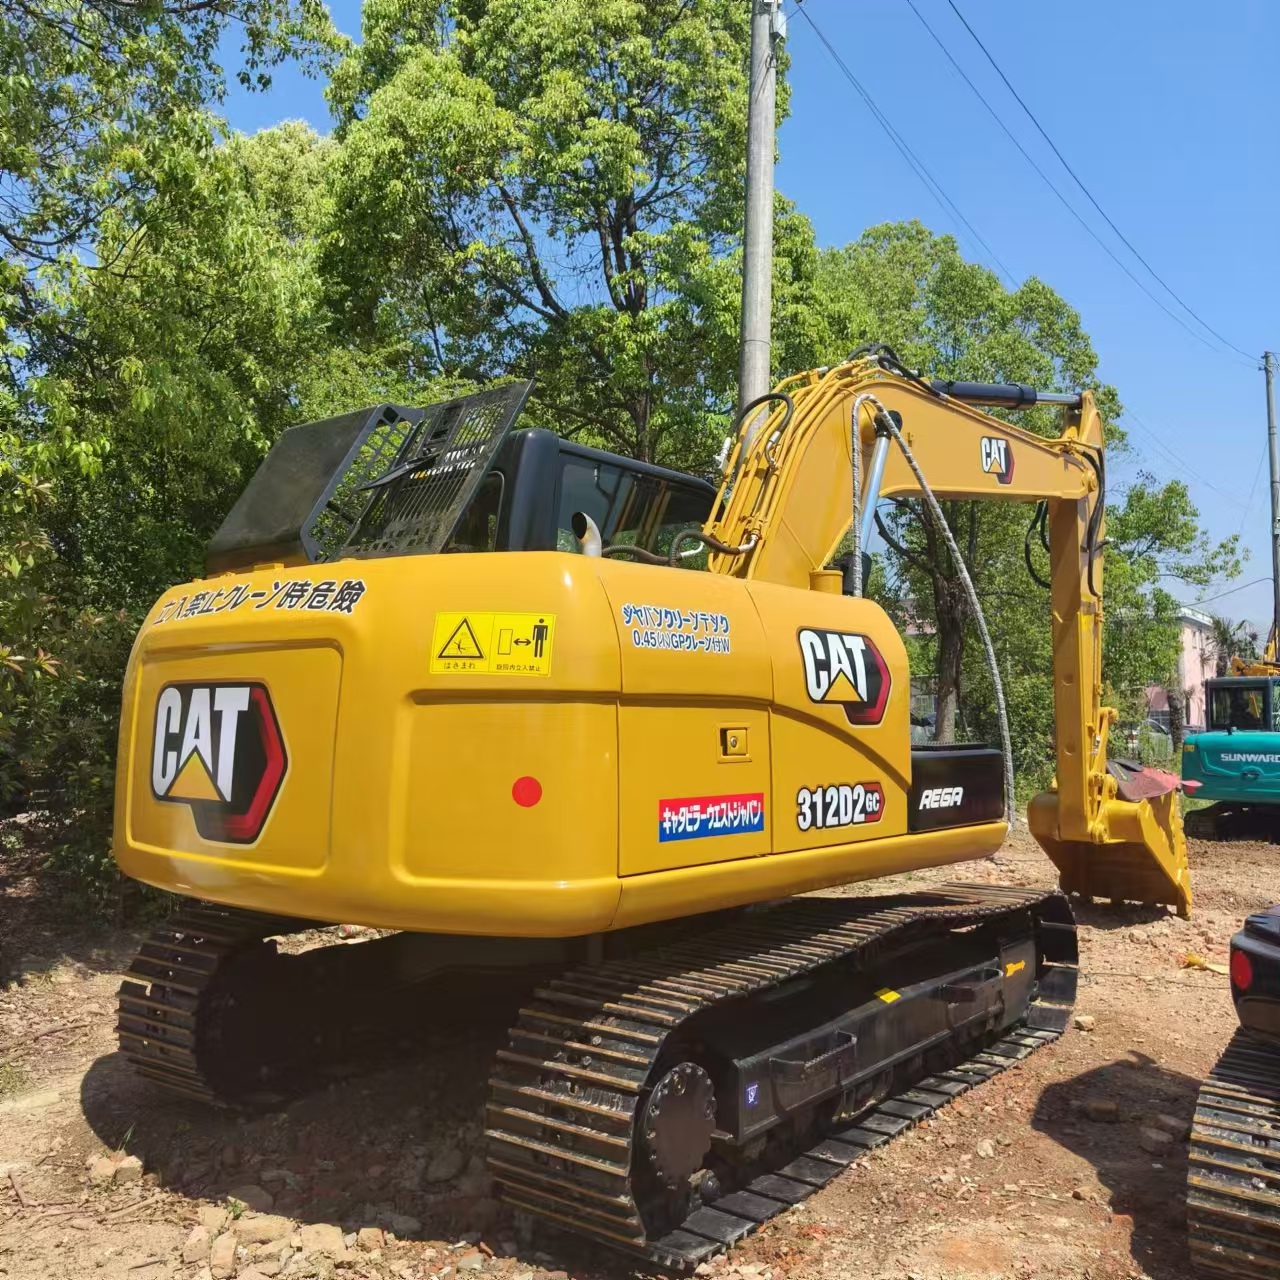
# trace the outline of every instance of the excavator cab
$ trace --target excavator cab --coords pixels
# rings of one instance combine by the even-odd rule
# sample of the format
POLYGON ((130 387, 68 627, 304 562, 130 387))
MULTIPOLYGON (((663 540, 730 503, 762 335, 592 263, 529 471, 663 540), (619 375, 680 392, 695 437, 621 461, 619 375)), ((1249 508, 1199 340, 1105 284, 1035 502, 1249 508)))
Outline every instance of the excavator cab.
POLYGON ((1208 706, 1208 728, 1212 731, 1232 731, 1255 732, 1265 730, 1280 730, 1280 679, 1252 677, 1224 677, 1206 681, 1206 699, 1208 706))
POLYGON ((521 382, 418 409, 385 404, 290 428, 279 438, 208 546, 206 565, 209 575, 230 573, 270 561, 289 566, 344 558, 411 554, 577 550, 572 517, 579 511, 590 517, 606 540, 665 555, 677 534, 700 528, 709 517, 717 489, 706 480, 562 439, 547 429, 512 430, 533 383, 521 382))

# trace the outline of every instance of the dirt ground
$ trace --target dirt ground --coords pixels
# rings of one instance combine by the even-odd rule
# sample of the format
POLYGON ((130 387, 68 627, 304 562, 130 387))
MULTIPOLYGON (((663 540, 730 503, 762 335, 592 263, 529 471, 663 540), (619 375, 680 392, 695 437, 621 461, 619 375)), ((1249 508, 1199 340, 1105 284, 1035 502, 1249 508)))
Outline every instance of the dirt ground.
MULTIPOLYGON (((114 996, 138 936, 86 931, 73 910, 36 892, 33 864, 11 826, 0 844, 0 935, 21 976, 0 992, 0 1275, 11 1280, 215 1280, 292 1276, 476 1280, 610 1280, 635 1273, 625 1260, 542 1229, 525 1232, 493 1198, 482 1167, 481 1113, 487 1060, 503 1039, 503 1023, 486 1006, 426 1032, 422 1042, 370 1072, 341 1079, 276 1114, 246 1119, 162 1097, 133 1076, 114 1048, 114 996), (227 1218, 228 1193, 244 1190, 252 1209, 227 1218)), ((1191 923, 1152 909, 1081 908, 1082 983, 1076 1012, 1093 1020, 871 1156, 731 1253, 701 1269, 726 1280, 814 1280, 829 1276, 933 1280, 1007 1277, 1188 1277, 1184 1215, 1185 1144, 1177 1140, 1155 1155, 1143 1126, 1176 1129, 1190 1120, 1199 1082, 1235 1026, 1225 976, 1183 965, 1189 951, 1220 965, 1243 915, 1280 899, 1280 847, 1198 844, 1192 846, 1196 907, 1191 923)), ((942 877, 1022 884, 1052 884, 1052 867, 1024 833, 992 859, 866 886, 878 891, 917 888, 942 877)))

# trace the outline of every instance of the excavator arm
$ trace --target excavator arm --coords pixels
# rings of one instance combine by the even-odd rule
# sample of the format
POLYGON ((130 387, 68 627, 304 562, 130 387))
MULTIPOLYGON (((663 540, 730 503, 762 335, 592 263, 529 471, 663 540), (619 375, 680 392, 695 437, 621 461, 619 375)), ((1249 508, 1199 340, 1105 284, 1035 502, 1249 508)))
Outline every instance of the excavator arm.
POLYGON ((754 430, 745 427, 727 461, 718 501, 705 528, 713 573, 836 592, 850 585, 831 565, 855 527, 854 554, 869 538, 876 501, 883 498, 923 496, 919 474, 937 498, 1045 503, 1050 558, 1056 737, 1056 780, 1028 806, 1028 825, 1059 871, 1064 889, 1088 896, 1174 905, 1183 916, 1190 910, 1190 882, 1175 779, 1108 763, 1107 738, 1118 712, 1102 705, 1102 559, 1105 476, 1101 419, 1090 394, 1041 396, 1028 387, 928 382, 881 355, 788 378, 772 393, 754 430), (1064 406, 1061 435, 1048 439, 983 412, 978 403, 1018 409, 1045 402, 1064 406))

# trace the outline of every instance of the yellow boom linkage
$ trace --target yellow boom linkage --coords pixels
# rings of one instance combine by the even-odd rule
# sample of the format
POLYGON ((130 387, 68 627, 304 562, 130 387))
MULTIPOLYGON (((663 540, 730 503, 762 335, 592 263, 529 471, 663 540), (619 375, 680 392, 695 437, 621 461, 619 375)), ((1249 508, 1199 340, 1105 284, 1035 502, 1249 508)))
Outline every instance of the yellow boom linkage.
MULTIPOLYGON (((1190 912, 1191 889, 1177 790, 1127 800, 1107 766, 1108 729, 1119 713, 1102 704, 1102 613, 1101 418, 1089 392, 1068 410, 1060 437, 1043 438, 867 360, 797 375, 780 384, 767 418, 748 446, 745 430, 727 461, 716 517, 705 528, 717 541, 742 551, 713 554, 709 568, 718 573, 794 586, 839 589, 837 574, 825 570, 851 529, 852 493, 830 477, 849 475, 853 464, 852 406, 857 403, 861 476, 872 474, 879 407, 901 416, 901 432, 937 498, 1048 503, 1057 775, 1051 788, 1032 799, 1027 814, 1030 829, 1059 870, 1064 890, 1088 896, 1174 905, 1183 917, 1190 912)), ((921 496, 921 487, 902 450, 888 442, 878 492, 862 493, 861 507, 880 498, 921 496)))

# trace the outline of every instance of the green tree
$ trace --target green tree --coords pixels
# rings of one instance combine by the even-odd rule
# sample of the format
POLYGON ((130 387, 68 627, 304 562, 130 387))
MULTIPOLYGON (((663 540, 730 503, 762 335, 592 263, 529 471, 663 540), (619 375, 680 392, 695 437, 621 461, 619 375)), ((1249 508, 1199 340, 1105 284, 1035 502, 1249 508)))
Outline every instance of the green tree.
MULTIPOLYGON (((736 0, 421 0, 366 7, 363 40, 336 71, 331 91, 344 152, 337 183, 339 214, 330 257, 336 310, 361 342, 414 333, 434 371, 473 378, 520 372, 539 382, 529 419, 640 458, 705 467, 716 449, 734 393, 740 276, 735 252, 741 225, 749 7, 736 0)), ((808 223, 779 200, 778 315, 789 320, 817 264, 808 223)), ((787 93, 781 85, 778 114, 785 115, 787 93)))
POLYGON ((1258 653, 1258 634, 1246 621, 1233 622, 1222 615, 1211 615, 1211 630, 1210 643, 1214 654, 1215 674, 1220 677, 1228 674, 1232 656, 1238 656, 1245 659, 1256 658, 1258 653))

